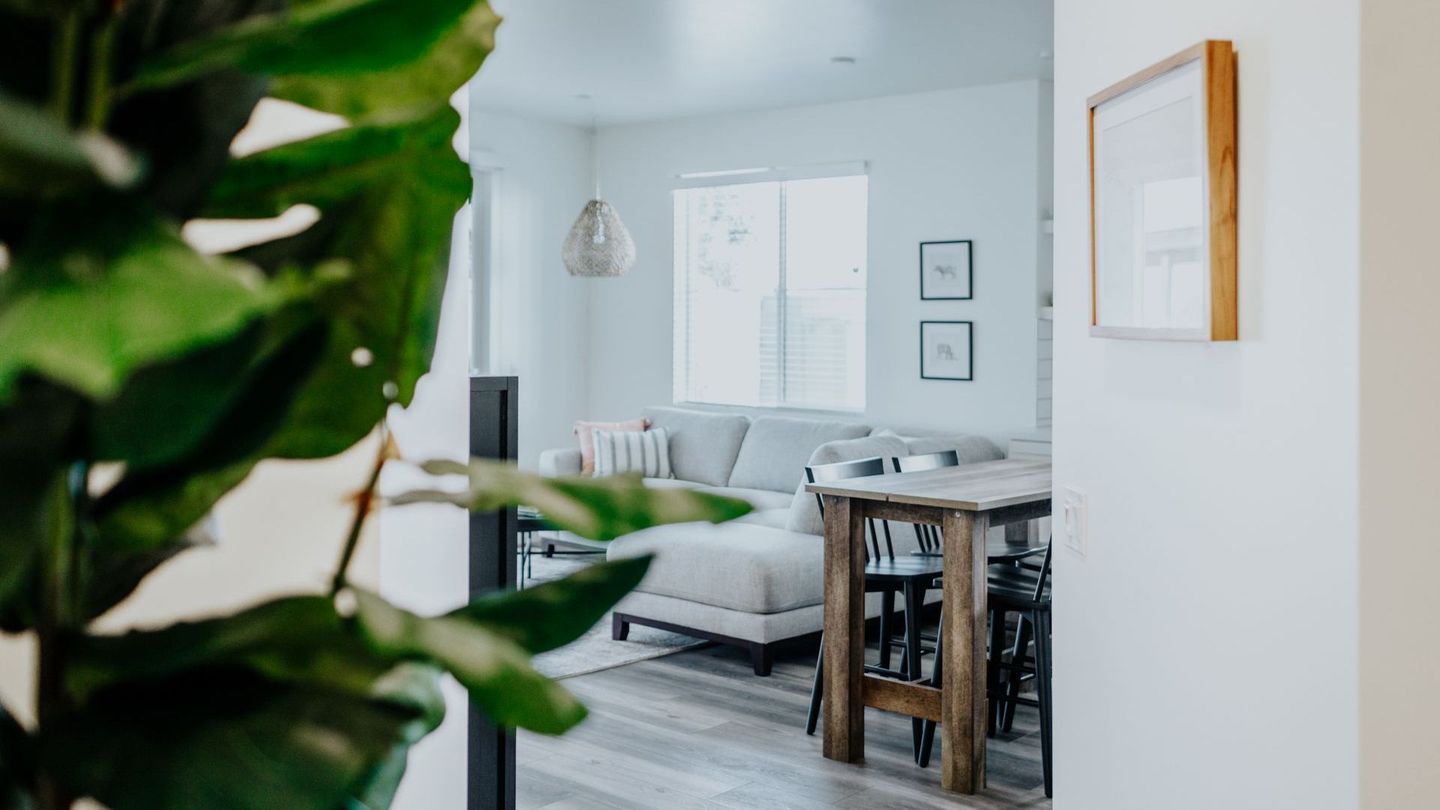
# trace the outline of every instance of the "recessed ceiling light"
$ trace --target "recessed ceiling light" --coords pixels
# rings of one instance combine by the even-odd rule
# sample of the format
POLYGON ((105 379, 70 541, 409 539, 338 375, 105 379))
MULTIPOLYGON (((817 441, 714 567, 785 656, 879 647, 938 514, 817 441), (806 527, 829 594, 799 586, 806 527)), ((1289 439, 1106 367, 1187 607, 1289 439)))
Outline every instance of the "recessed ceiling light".
POLYGON ((852 56, 845 56, 841 55, 839 56, 833 56, 830 58, 830 62, 836 64, 855 64, 857 60, 852 56))

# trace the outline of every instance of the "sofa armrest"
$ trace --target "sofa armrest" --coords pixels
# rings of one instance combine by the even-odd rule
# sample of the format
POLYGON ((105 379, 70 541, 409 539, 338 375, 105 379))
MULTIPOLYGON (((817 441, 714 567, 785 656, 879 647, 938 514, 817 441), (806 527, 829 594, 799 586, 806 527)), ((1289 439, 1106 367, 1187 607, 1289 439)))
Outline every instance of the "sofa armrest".
POLYGON ((561 448, 541 451, 538 462, 538 468, 539 474, 545 477, 574 476, 581 474, 582 464, 581 451, 577 448, 561 448))

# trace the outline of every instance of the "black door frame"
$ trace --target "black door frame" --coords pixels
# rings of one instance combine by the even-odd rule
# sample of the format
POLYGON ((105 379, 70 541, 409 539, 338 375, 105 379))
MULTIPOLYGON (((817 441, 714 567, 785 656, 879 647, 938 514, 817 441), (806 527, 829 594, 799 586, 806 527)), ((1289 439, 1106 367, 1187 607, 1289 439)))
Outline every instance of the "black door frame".
MULTIPOLYGON (((472 705, 468 711, 467 770, 467 807, 471 810, 514 810, 516 803, 515 734, 493 724, 472 705)), ((514 462, 517 458, 518 378, 513 376, 471 377, 469 412, 469 452, 472 457, 514 462)), ((472 600, 479 596, 516 587, 517 518, 515 508, 488 513, 471 512, 469 519, 469 593, 472 600)))

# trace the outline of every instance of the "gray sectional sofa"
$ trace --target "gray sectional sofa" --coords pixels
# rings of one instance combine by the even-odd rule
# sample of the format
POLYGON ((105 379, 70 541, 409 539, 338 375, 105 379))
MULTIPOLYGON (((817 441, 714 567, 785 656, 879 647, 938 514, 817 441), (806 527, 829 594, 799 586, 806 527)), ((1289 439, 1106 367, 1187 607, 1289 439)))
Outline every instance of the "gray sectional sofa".
MULTIPOLYGON (((616 608, 613 629, 616 639, 624 639, 632 622, 749 648, 756 675, 769 674, 773 643, 820 631, 823 619, 823 527, 815 497, 803 490, 804 466, 877 456, 890 457, 957 449, 964 464, 1001 458, 1003 453, 984 437, 878 428, 853 422, 718 413, 671 407, 652 407, 642 411, 655 427, 666 429, 670 437, 669 452, 675 479, 646 479, 649 486, 682 487, 747 499, 756 511, 738 520, 718 526, 704 523, 663 526, 617 538, 606 551, 610 560, 654 553, 656 560, 642 584, 616 608)), ((542 452, 539 469, 546 475, 576 475, 581 471, 578 448, 542 452)), ((897 554, 907 554, 915 548, 913 530, 893 531, 897 554)), ((872 595, 866 611, 872 616, 879 614, 878 596, 872 595)))

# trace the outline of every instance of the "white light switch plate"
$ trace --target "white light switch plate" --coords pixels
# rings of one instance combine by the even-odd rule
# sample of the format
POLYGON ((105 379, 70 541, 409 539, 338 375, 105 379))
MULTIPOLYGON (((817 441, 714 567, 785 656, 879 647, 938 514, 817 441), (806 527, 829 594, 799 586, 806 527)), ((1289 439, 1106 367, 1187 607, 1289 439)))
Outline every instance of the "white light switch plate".
POLYGON ((1067 486, 1062 489, 1062 502, 1063 532, 1066 547, 1081 556, 1085 556, 1088 545, 1088 498, 1083 491, 1067 486))

